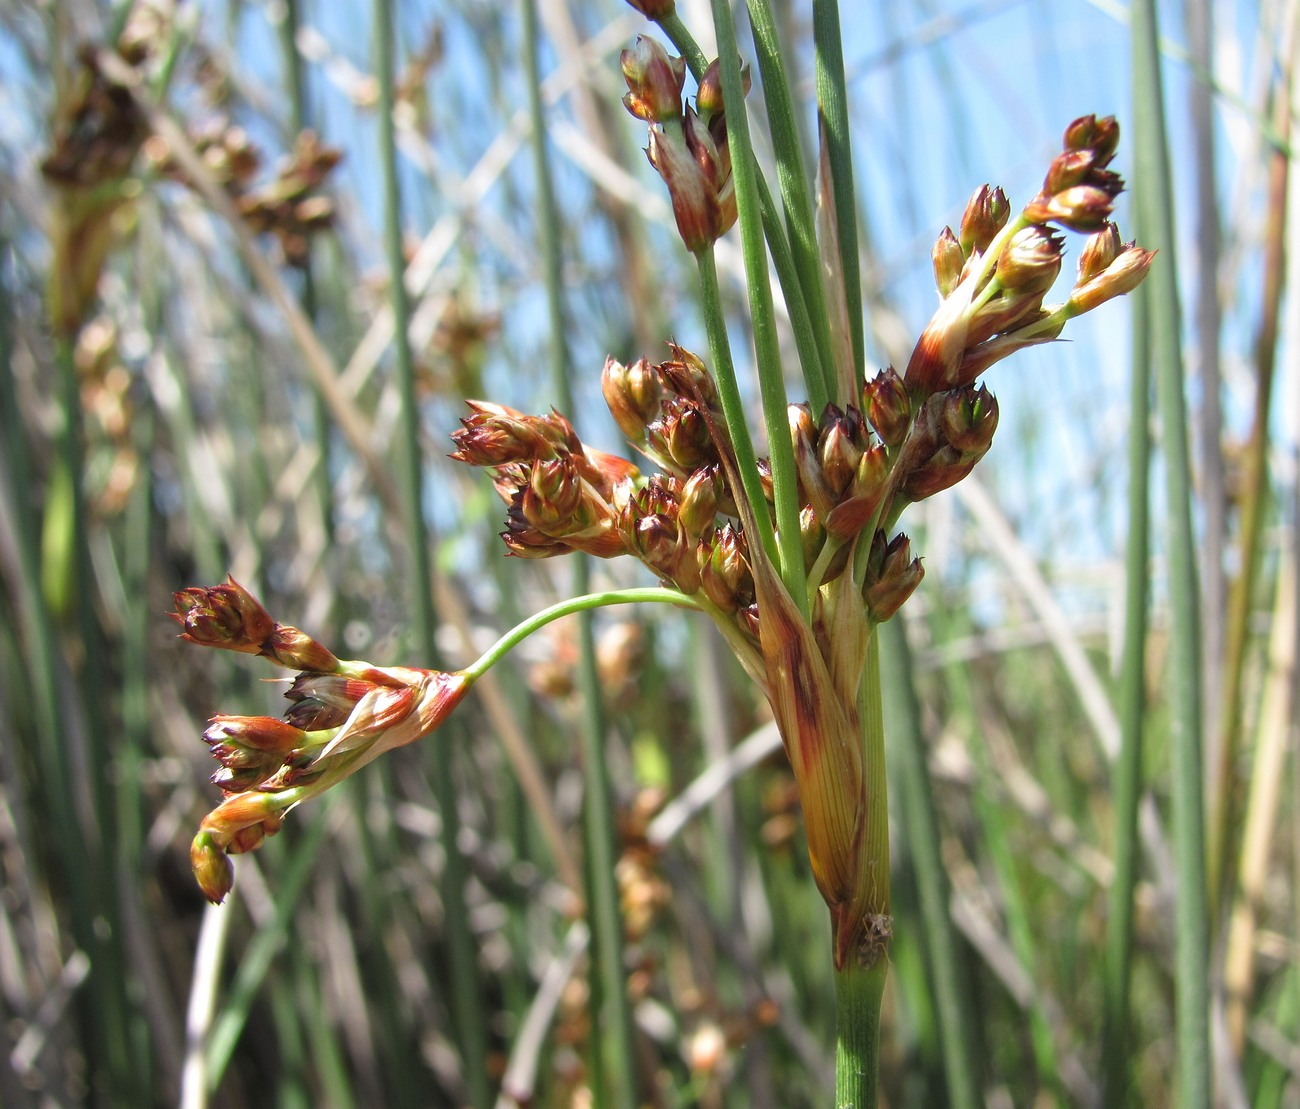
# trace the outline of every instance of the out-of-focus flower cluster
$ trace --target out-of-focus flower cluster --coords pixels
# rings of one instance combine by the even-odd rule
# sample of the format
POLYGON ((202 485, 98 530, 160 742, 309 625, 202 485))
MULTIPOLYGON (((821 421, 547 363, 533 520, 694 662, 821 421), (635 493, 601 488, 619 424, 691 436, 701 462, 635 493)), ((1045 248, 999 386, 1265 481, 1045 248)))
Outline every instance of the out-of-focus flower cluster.
MULTIPOLYGON (((214 117, 191 130, 190 141, 212 177, 234 199, 238 212, 254 233, 273 235, 287 264, 301 267, 307 261, 310 236, 333 227, 335 208, 332 199, 318 191, 342 157, 342 150, 323 144, 313 130, 304 130, 297 135, 292 152, 276 167, 275 177, 263 184, 253 185, 262 163, 262 155, 243 128, 222 117, 214 117)), ((183 183, 191 184, 162 139, 153 135, 145 149, 158 171, 183 183)))
POLYGON ((195 587, 176 593, 173 617, 182 628, 181 638, 196 644, 258 655, 300 673, 284 695, 291 703, 283 717, 216 715, 202 737, 220 766, 211 778, 225 797, 203 820, 191 846, 191 863, 200 888, 211 901, 220 902, 233 886, 233 868, 229 856, 248 851, 279 830, 290 808, 328 789, 386 751, 413 742, 436 728, 459 702, 472 683, 466 674, 342 661, 305 631, 276 622, 247 590, 232 580, 212 588, 195 587))

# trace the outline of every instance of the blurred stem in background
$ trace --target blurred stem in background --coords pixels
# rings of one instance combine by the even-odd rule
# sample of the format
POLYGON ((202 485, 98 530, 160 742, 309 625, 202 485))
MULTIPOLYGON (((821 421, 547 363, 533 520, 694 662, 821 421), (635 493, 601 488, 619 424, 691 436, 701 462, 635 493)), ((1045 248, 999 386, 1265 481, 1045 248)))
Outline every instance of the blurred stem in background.
MULTIPOLYGON (((396 368, 401 407, 400 456, 409 580, 408 585, 415 653, 431 666, 437 666, 436 617, 433 602, 433 580, 430 553, 431 538, 425 522, 425 491, 420 409, 409 337, 410 313, 406 287, 399 171, 394 133, 395 50, 392 0, 375 0, 375 32, 379 102, 380 161, 383 174, 385 237, 396 368)), ((453 777, 455 745, 444 740, 432 748, 434 787, 441 818, 444 870, 441 886, 447 942, 453 1019, 457 1031, 467 1099, 478 1109, 485 1109, 491 1100, 486 1061, 487 1028, 477 945, 473 936, 466 899, 467 871, 458 841, 459 820, 458 791, 453 777)))
POLYGON ((1170 674, 1172 827, 1177 881, 1175 970, 1178 1103, 1188 1109, 1209 1109, 1213 1094, 1209 1027, 1209 901, 1205 831, 1199 592, 1196 570, 1196 546, 1191 517, 1192 482, 1188 446, 1173 227, 1174 203, 1167 146, 1156 5, 1152 0, 1140 0, 1133 8, 1133 39, 1136 221, 1139 232, 1163 257, 1140 296, 1147 298, 1140 317, 1149 324, 1161 423, 1166 485, 1166 535, 1170 598, 1170 674))
MULTIPOLYGON (((591 993, 593 1090, 600 1091, 614 1109, 631 1109, 640 1100, 633 1042, 633 1025, 624 960, 623 925, 615 872, 617 857, 614 830, 614 804, 606 758, 606 721, 591 616, 584 612, 578 615, 578 684, 581 706, 578 731, 584 784, 583 830, 587 912, 597 973, 591 975, 591 993)), ((559 411, 576 412, 566 331, 560 213, 555 200, 547 148, 547 128, 542 102, 536 0, 521 0, 537 219, 545 296, 550 376, 559 411)), ((589 591, 590 573, 587 555, 573 559, 571 585, 573 595, 582 596, 589 591)))

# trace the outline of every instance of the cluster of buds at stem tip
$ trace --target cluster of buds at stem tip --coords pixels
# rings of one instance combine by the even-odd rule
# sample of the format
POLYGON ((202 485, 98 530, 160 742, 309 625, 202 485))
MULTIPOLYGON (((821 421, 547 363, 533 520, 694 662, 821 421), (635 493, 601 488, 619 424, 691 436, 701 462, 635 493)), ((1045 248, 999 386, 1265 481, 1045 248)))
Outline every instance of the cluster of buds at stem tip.
POLYGON ((1067 321, 1135 288, 1145 277, 1155 254, 1132 243, 1123 244, 1111 216, 1115 198, 1123 188, 1123 179, 1110 168, 1120 134, 1115 118, 1088 115, 1075 120, 1065 131, 1062 152, 1053 159, 1039 193, 1014 220, 1005 191, 985 185, 970 198, 957 233, 945 227, 932 251, 935 280, 942 302, 915 346, 904 375, 908 391, 919 404, 933 393, 972 384, 987 367, 1024 347, 1057 339, 1067 321), (1061 304, 1044 303, 1062 267, 1065 241, 1050 225, 1090 235, 1081 254, 1079 272, 1070 296, 1061 304))
MULTIPOLYGON (((640 35, 632 48, 621 53, 621 68, 629 90, 623 101, 629 112, 649 125, 648 159, 668 187, 678 230, 689 252, 696 253, 706 250, 735 223, 737 212, 718 61, 713 61, 700 80, 694 106, 684 105, 682 98, 685 76, 685 59, 670 56, 658 42, 640 35)), ((648 7, 659 9, 662 5, 632 5, 649 15, 648 7)), ((744 75, 746 93, 749 86, 747 69, 744 75)))
POLYGON ((221 902, 234 883, 231 855, 248 851, 279 830, 290 808, 329 789, 384 752, 415 741, 437 728, 461 700, 473 681, 467 674, 341 661, 304 631, 275 622, 256 598, 231 578, 225 584, 210 588, 191 588, 176 593, 174 618, 184 630, 181 637, 195 644, 260 655, 300 673, 285 694, 291 705, 283 717, 215 715, 202 737, 220 767, 211 778, 225 798, 204 818, 191 845, 191 866, 203 894, 212 902, 221 902))

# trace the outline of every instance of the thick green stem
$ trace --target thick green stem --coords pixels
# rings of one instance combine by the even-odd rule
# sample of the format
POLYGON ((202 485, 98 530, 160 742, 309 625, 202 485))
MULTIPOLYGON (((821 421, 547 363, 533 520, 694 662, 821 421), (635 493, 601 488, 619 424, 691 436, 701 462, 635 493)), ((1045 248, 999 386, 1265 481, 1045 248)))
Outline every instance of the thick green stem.
POLYGON ((879 1035, 881 1002, 888 972, 888 960, 880 959, 872 967, 864 968, 851 964, 837 971, 835 977, 837 1023, 835 1109, 874 1109, 877 1103, 879 1059, 879 1035))
MULTIPOLYGON (((763 232, 785 304, 811 407, 814 412, 820 412, 834 397, 834 349, 822 350, 823 339, 829 348, 829 322, 822 330, 816 320, 810 299, 816 292, 807 290, 790 241, 786 236, 776 204, 766 180, 760 172, 754 172, 763 232)), ((672 14, 659 21, 661 28, 684 57, 688 68, 697 81, 704 75, 708 62, 690 32, 676 15, 672 14)), ((825 318, 824 293, 820 311, 825 318)))
POLYGON ((822 137, 830 170, 832 195, 847 316, 851 333, 855 380, 860 383, 865 361, 865 330, 858 253, 857 219, 847 101, 847 84, 844 70, 838 0, 813 0, 816 87, 822 137))
POLYGON ((735 31, 726 0, 711 0, 726 113, 727 138, 730 149, 742 252, 746 272, 751 322, 764 421, 769 447, 782 582, 805 618, 809 613, 800 533, 796 467, 788 426, 787 402, 769 278, 757 183, 759 174, 751 140, 735 31))
MULTIPOLYGON (((801 144, 779 37, 769 0, 748 0, 751 25, 768 114, 787 231, 798 281, 811 323, 818 359, 815 366, 804 366, 805 381, 814 413, 822 410, 826 399, 835 397, 834 362, 812 203, 809 194, 801 144)), ((852 397, 837 397, 841 403, 847 403, 852 397)))

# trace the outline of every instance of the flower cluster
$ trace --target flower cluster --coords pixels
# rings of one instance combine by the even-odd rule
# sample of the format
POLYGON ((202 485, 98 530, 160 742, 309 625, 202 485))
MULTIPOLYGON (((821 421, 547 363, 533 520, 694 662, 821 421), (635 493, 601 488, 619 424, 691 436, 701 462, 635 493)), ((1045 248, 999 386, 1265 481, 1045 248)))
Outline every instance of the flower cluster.
POLYGON ((945 227, 932 252, 936 284, 943 301, 917 343, 903 376, 910 393, 917 398, 971 384, 992 364, 1025 347, 1057 339, 1067 321, 1135 288, 1144 279, 1155 253, 1121 241, 1116 225, 1109 221, 1114 200, 1123 187, 1122 177, 1108 168, 1120 136, 1115 119, 1090 116, 1077 118, 1065 131, 1062 151, 1052 162, 1040 192, 1014 221, 1005 192, 985 185, 969 200, 958 234, 945 227), (1062 269, 1064 240, 1050 225, 1091 234, 1081 254, 1077 279, 1069 297, 1062 305, 1044 306, 1044 299, 1062 269))
POLYGON ((282 718, 215 715, 202 737, 220 766, 211 779, 223 791, 224 799, 204 818, 191 846, 191 865, 202 892, 213 902, 220 902, 233 886, 233 867, 229 856, 248 851, 279 830, 289 809, 330 788, 384 752, 414 741, 436 728, 461 700, 473 681, 467 674, 341 661, 305 631, 276 622, 247 590, 231 579, 213 588, 192 588, 176 593, 173 617, 182 628, 182 638, 195 644, 258 655, 300 673, 285 694, 291 705, 282 718))
POLYGON ((714 61, 700 80, 694 108, 682 102, 686 66, 683 58, 670 56, 658 42, 640 35, 631 49, 623 51, 620 64, 629 90, 623 101, 630 114, 649 123, 648 159, 669 189, 678 230, 688 250, 694 253, 707 249, 736 222, 737 211, 718 62, 714 61))
MULTIPOLYGON (((873 628, 897 612, 924 575, 906 534, 894 530, 903 509, 962 480, 989 449, 998 423, 998 402, 977 380, 983 369, 1017 349, 1058 337, 1066 320, 1134 287, 1146 274, 1154 254, 1121 242, 1108 216, 1122 182, 1108 167, 1119 135, 1115 122, 1088 116, 1072 123, 1039 195, 1013 220, 1005 192, 985 186, 971 199, 957 234, 946 228, 934 248, 935 276, 943 302, 924 331, 903 374, 884 368, 843 405, 789 405, 788 424, 797 476, 799 541, 811 610, 806 616, 786 587, 790 568, 777 566, 758 522, 773 517, 748 501, 710 373, 699 358, 676 345, 666 363, 607 361, 602 378, 603 395, 622 433, 660 472, 645 476, 634 465, 584 445, 563 415, 532 416, 478 401, 455 435, 455 459, 494 469, 497 489, 509 507, 504 539, 512 554, 538 558, 579 550, 605 557, 630 554, 709 613, 768 698, 789 755, 803 808, 814 878, 832 913, 836 961, 877 958, 890 930, 888 919, 873 913, 882 876, 864 839, 868 798, 860 740, 859 689, 873 628), (1071 297, 1061 306, 1043 304, 1062 266, 1063 239, 1050 225, 1091 232, 1071 297)), ((690 146, 696 115, 680 113, 681 63, 643 40, 623 57, 630 111, 652 123, 652 159, 669 185, 683 238, 693 251, 719 234, 703 195, 718 199, 697 159, 689 176, 676 177, 663 150, 670 133, 690 146)), ((769 462, 758 460, 760 488, 773 501, 769 462)))

